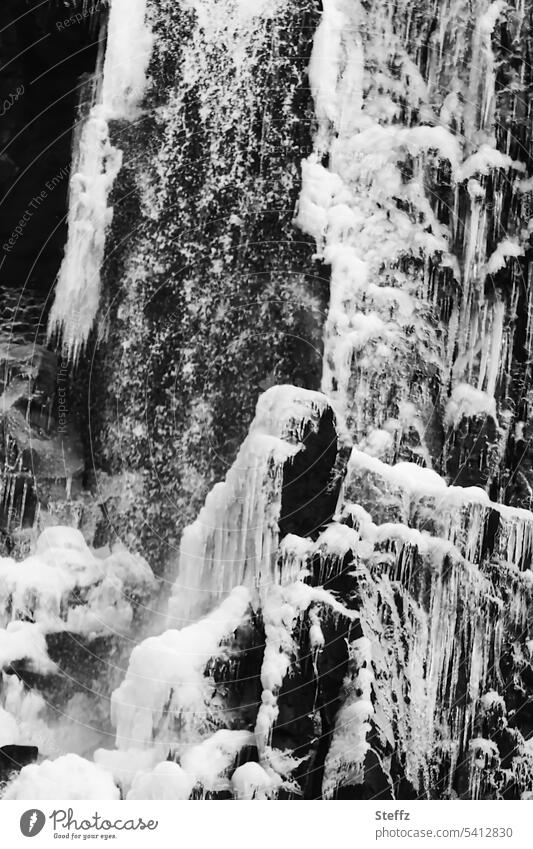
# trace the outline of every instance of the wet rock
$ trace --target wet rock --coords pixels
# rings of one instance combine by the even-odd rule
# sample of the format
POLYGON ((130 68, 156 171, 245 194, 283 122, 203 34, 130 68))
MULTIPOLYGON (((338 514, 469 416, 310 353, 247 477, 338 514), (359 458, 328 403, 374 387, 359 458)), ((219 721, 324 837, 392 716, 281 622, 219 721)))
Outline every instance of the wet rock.
POLYGON ((36 762, 38 757, 38 750, 36 746, 13 745, 0 746, 0 788, 25 766, 32 763, 36 762))

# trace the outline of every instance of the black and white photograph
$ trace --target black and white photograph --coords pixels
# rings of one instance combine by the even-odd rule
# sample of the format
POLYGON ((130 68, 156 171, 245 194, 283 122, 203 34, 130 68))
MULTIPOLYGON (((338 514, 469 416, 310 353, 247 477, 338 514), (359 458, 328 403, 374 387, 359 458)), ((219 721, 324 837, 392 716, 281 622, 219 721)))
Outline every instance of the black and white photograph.
MULTIPOLYGON (((20 845, 29 837, 121 839, 156 846, 160 823, 158 803, 181 801, 349 801, 353 829, 363 809, 370 831, 352 846, 529 846, 530 832, 517 830, 533 794, 533 9, 531 0, 0 0, 0 825, 10 817, 20 845), (421 822, 433 802, 442 802, 437 820, 421 822)), ((277 829, 277 806, 263 813, 265 831, 277 829)), ((191 816, 216 824, 194 805, 191 816)))

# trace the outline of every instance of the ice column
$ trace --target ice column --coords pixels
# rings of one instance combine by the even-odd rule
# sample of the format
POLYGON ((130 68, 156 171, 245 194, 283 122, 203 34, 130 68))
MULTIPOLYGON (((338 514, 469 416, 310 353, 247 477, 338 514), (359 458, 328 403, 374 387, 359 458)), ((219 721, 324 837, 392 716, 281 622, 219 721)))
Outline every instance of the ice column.
POLYGON ((147 0, 111 0, 102 76, 97 86, 96 101, 83 124, 79 138, 79 149, 74 152, 74 172, 71 178, 68 220, 68 235, 64 258, 59 272, 54 301, 49 319, 48 335, 61 335, 65 353, 72 359, 76 360, 92 329, 99 305, 101 282, 101 270, 104 259, 106 232, 114 212, 107 201, 122 163, 122 152, 111 143, 109 135, 109 120, 136 120, 147 80, 146 76, 152 48, 152 38, 146 19, 147 0))

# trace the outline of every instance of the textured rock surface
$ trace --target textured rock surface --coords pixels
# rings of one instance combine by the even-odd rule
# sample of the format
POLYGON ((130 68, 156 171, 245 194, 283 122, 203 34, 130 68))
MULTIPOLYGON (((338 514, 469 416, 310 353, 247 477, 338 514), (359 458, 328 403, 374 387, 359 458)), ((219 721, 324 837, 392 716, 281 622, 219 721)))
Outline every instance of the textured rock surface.
POLYGON ((104 273, 105 302, 102 311, 107 337, 98 347, 86 382, 90 385, 93 462, 113 474, 138 473, 135 509, 113 511, 113 523, 119 532, 150 552, 159 564, 175 559, 181 529, 193 518, 213 482, 223 476, 233 460, 251 420, 258 394, 270 384, 288 382, 317 389, 321 371, 321 329, 327 298, 327 280, 319 277, 310 241, 291 225, 300 188, 300 158, 311 146, 312 105, 306 82, 306 70, 317 13, 312 3, 291 4, 275 19, 247 23, 212 11, 213 25, 204 34, 191 11, 164 1, 150 6, 155 42, 145 111, 132 126, 116 126, 111 134, 123 151, 123 166, 113 191, 114 215, 104 273), (241 42, 245 64, 228 48, 241 42))

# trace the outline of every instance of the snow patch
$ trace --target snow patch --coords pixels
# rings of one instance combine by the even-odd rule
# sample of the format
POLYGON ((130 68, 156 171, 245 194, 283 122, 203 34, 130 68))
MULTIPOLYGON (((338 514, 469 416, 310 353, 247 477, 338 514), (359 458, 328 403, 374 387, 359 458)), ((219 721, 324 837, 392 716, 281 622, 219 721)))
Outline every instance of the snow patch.
POLYGON ((497 417, 496 402, 494 397, 490 396, 485 392, 465 383, 461 383, 454 388, 446 406, 444 418, 445 426, 457 428, 464 416, 465 418, 482 417, 482 418, 491 417, 497 423, 497 417))
POLYGON ((233 633, 244 621, 250 605, 250 593, 245 587, 236 587, 218 607, 202 620, 179 631, 170 629, 158 637, 151 637, 136 646, 131 655, 125 679, 112 696, 111 715, 117 730, 117 746, 125 750, 132 746, 145 747, 152 745, 154 737, 163 720, 169 721, 179 718, 182 723, 192 723, 204 713, 206 704, 212 691, 209 680, 204 674, 208 662, 219 654, 222 640, 233 633))
POLYGON ((75 754, 67 754, 53 761, 47 760, 38 765, 34 764, 23 767, 19 774, 8 786, 3 798, 7 800, 100 800, 105 799, 116 800, 120 798, 119 791, 110 774, 101 767, 75 754))

